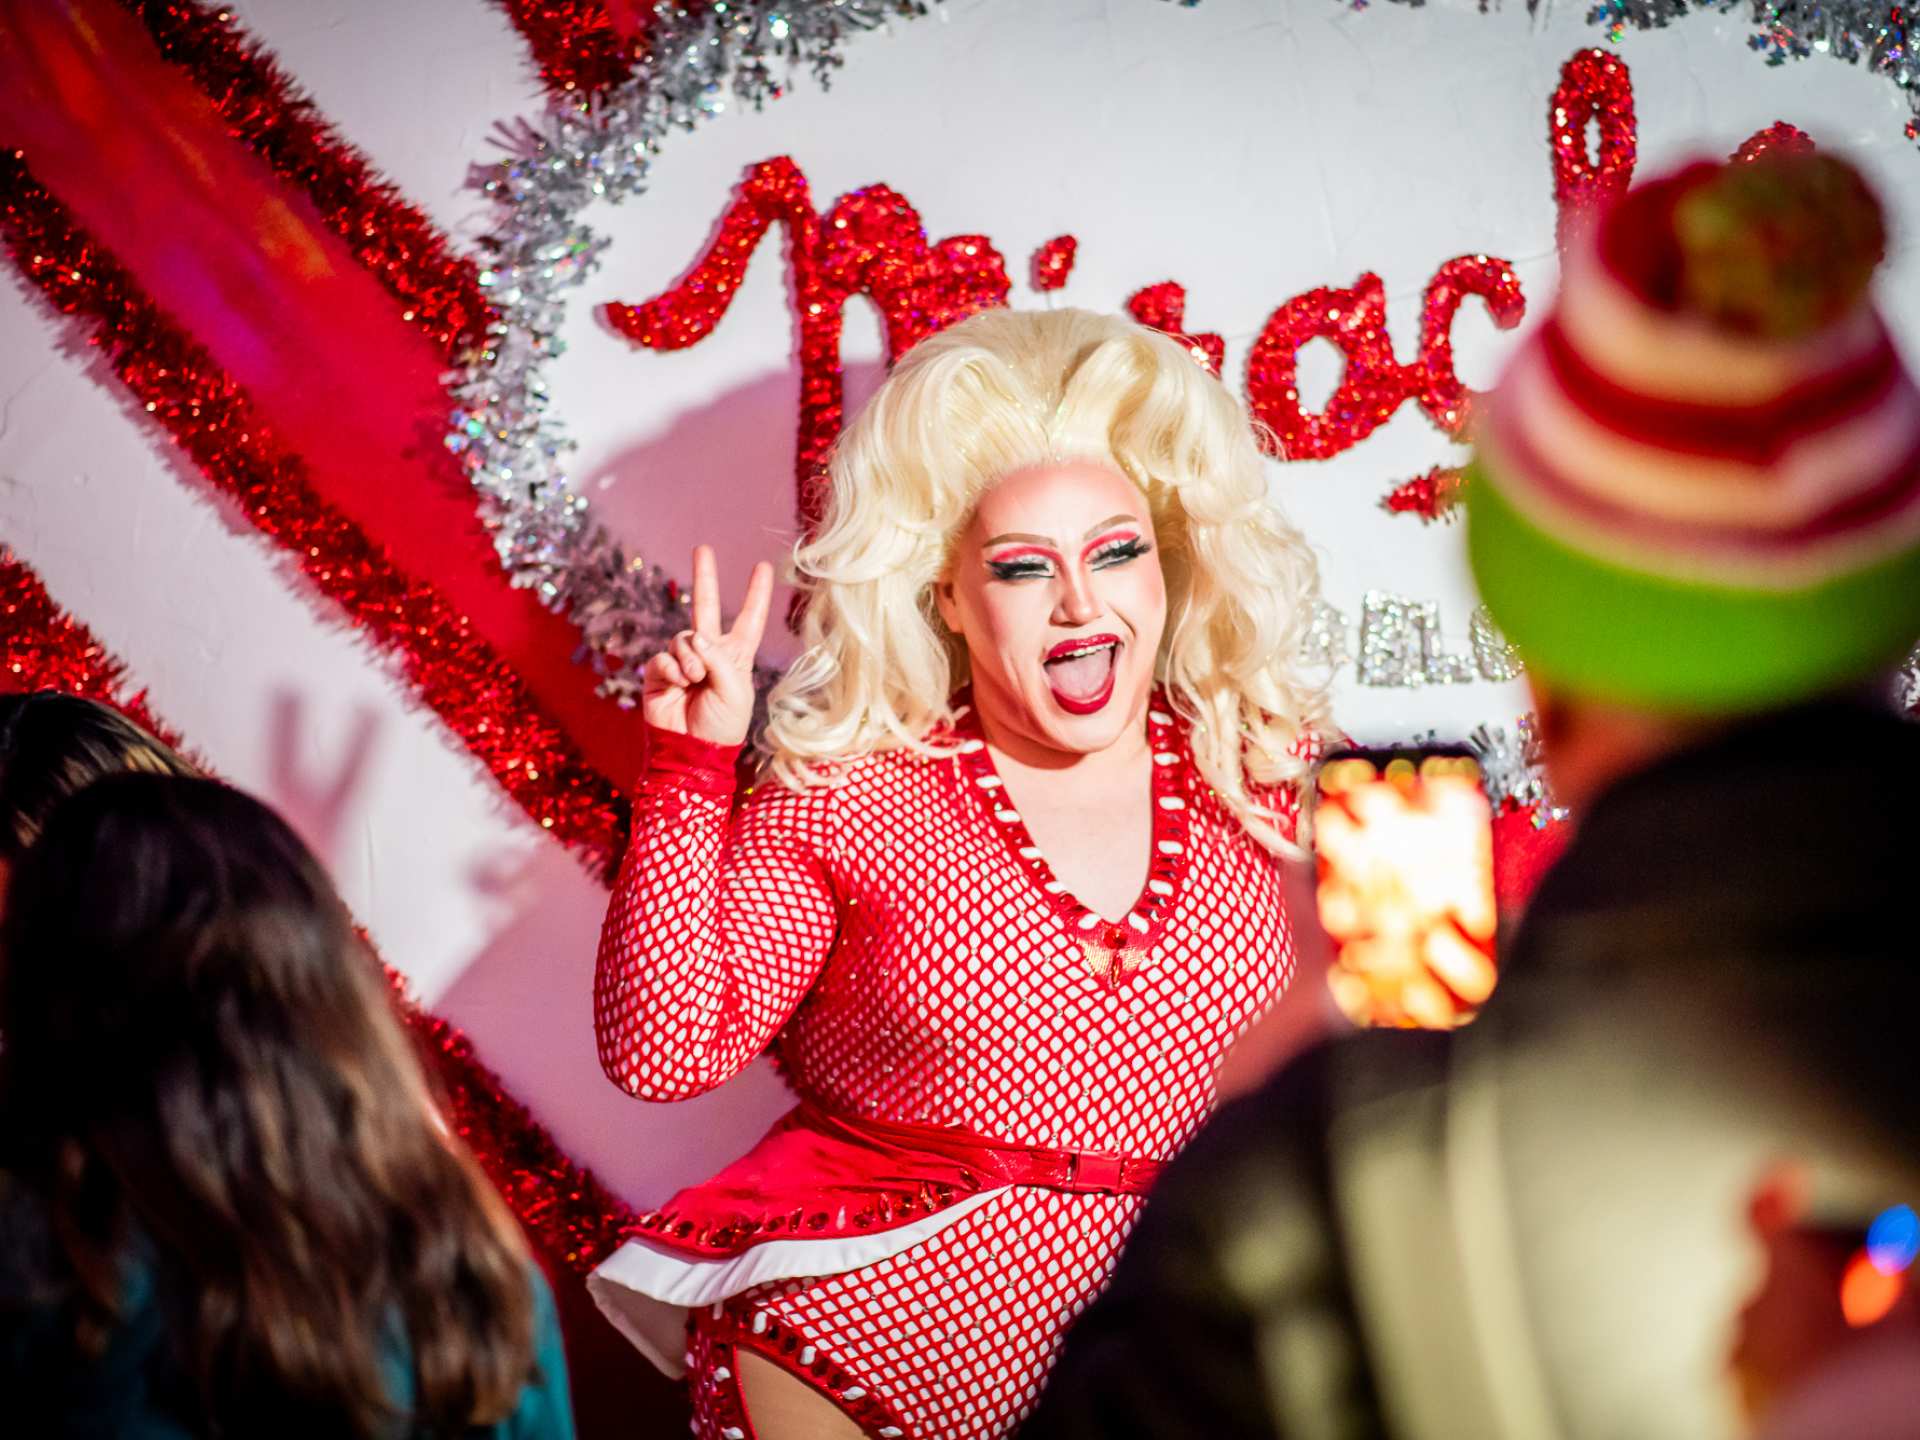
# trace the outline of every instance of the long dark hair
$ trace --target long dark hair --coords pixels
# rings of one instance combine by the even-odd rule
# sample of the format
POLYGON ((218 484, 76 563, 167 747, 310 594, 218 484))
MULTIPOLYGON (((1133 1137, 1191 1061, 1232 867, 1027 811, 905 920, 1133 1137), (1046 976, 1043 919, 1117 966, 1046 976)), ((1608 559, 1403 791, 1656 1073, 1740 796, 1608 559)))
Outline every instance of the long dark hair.
POLYGON ((58 691, 0 694, 0 862, 12 863, 33 842, 52 810, 68 796, 106 775, 130 772, 190 776, 199 773, 171 747, 112 708, 90 699, 58 691))
POLYGON ((101 779, 60 805, 17 865, 0 941, 0 1128, 8 1169, 46 1205, 53 1257, 79 1336, 98 1345, 116 1323, 131 1265, 150 1265, 208 1430, 215 1435, 356 1436, 456 1432, 510 1415, 534 1369, 530 1262, 513 1222, 474 1164, 436 1121, 421 1068, 379 976, 322 869, 292 831, 264 805, 214 781, 134 774, 101 779), (394 1393, 392 1365, 403 1357, 413 1374, 410 1411, 394 1393))

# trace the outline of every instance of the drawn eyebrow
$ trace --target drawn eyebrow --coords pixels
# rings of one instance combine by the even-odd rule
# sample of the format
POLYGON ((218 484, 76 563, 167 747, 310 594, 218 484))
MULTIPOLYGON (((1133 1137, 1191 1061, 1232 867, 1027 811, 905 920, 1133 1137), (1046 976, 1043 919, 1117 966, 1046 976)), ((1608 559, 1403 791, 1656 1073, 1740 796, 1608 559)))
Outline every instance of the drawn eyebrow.
MULTIPOLYGON (((982 542, 982 548, 1013 542, 1055 547, 1056 543, 1051 537, 1023 532, 1007 532, 992 537, 982 542)), ((1117 524, 1139 524, 1137 517, 1123 512, 1108 517, 1088 528, 1083 534, 1083 539, 1089 539, 1117 524)))

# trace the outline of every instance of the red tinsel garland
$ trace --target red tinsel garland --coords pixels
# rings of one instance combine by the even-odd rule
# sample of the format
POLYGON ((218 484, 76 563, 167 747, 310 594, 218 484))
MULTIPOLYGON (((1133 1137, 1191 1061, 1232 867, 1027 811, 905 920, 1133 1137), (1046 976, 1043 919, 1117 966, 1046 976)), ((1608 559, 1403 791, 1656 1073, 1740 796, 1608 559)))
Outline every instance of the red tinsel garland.
POLYGON ((379 178, 363 155, 343 140, 310 99, 239 25, 228 9, 213 10, 195 0, 119 0, 151 34, 163 58, 185 70, 211 102, 231 135, 259 156, 279 177, 307 193, 324 223, 343 240, 363 266, 403 304, 402 315, 432 338, 448 358, 480 341, 493 316, 473 264, 455 253, 446 237, 391 184, 379 178))
POLYGON ((627 78, 646 49, 646 29, 652 13, 651 5, 623 0, 495 0, 528 43, 549 92, 597 93, 627 78))
POLYGON ((610 1254, 637 1222, 638 1215, 602 1185, 592 1173, 569 1158, 523 1104, 506 1091, 496 1075, 478 1059, 468 1036, 447 1022, 417 1007, 402 991, 403 1016, 436 1068, 453 1129, 474 1153, 523 1226, 547 1256, 582 1276, 610 1254))
POLYGON ((6 547, 0 545, 0 664, 5 665, 0 688, 7 691, 57 690, 110 705, 142 727, 179 748, 178 738, 151 714, 144 691, 126 694, 125 664, 115 657, 79 622, 54 604, 37 575, 6 547))
MULTIPOLYGON (((421 1009, 409 996, 404 976, 381 961, 401 1015, 435 1068, 446 1104, 449 1124, 472 1150, 537 1245, 557 1262, 582 1274, 611 1250, 635 1217, 587 1171, 570 1160, 522 1104, 504 1090, 498 1077, 478 1059, 468 1038, 455 1027, 421 1009)), ((152 714, 144 692, 126 694, 125 666, 80 623, 54 603, 36 574, 11 553, 0 547, 0 662, 6 689, 56 689, 106 703, 178 748, 185 749, 179 736, 152 714)))
POLYGON ((84 322, 88 343, 99 348, 135 397, 170 433, 210 482, 242 507, 253 525, 285 547, 311 582, 342 607, 360 629, 398 660, 408 681, 530 817, 583 854, 603 877, 611 874, 626 835, 626 803, 541 708, 520 678, 437 590, 398 572, 386 551, 310 488, 303 463, 276 438, 240 387, 197 342, 179 328, 33 178, 21 152, 0 155, 0 230, 16 264, 57 309, 84 322))

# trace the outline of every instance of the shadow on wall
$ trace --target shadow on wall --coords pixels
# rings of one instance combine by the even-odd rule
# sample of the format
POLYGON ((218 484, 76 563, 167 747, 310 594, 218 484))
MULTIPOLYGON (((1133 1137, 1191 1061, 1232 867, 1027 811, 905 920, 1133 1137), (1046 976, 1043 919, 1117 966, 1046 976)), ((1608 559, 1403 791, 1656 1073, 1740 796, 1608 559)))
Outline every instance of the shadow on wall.
MULTIPOLYGON (((801 377, 796 363, 789 368, 765 373, 674 416, 670 428, 617 450, 596 466, 585 486, 596 515, 640 555, 686 583, 690 576, 689 554, 696 543, 712 544, 718 557, 723 605, 732 611, 754 562, 770 559, 783 572, 797 534, 795 460, 801 377)), ((843 369, 848 413, 853 414, 885 377, 882 361, 849 362, 843 369)), ((769 626, 761 659, 782 668, 797 652, 792 636, 778 622, 769 626)), ((786 615, 790 590, 783 582, 775 598, 773 615, 786 615)))
POLYGON ((472 1035, 482 1057, 530 1102, 564 1148, 578 1157, 620 1157, 593 1166, 602 1179, 631 1203, 651 1206, 743 1154, 792 1103, 791 1095, 764 1062, 713 1094, 677 1104, 659 1105, 634 1101, 606 1078, 596 1058, 592 1025, 593 969, 604 899, 584 906, 576 863, 556 846, 542 845, 529 854, 473 875, 477 906, 513 917, 494 931, 491 942, 435 1001, 435 1009, 472 1035))
MULTIPOLYGON (((672 1106, 637 1103, 606 1079, 597 1061, 592 1024, 592 975, 606 894, 563 848, 531 832, 526 846, 497 852, 468 874, 468 909, 491 920, 488 942, 443 992, 421 998, 471 1037, 481 1058, 551 1131, 562 1147, 633 1204, 651 1205, 742 1154, 792 1102, 785 1087, 764 1064, 712 1095, 672 1106)), ((371 779, 379 747, 379 718, 370 708, 356 711, 345 739, 323 751, 314 742, 305 700, 282 689, 270 699, 267 781, 262 791, 336 876, 354 868, 349 824, 371 779)))
POLYGON ((367 779, 379 736, 380 716, 372 706, 356 706, 344 746, 336 753, 312 759, 316 748, 308 731, 307 703, 293 690, 278 688, 269 697, 266 792, 282 817, 300 834, 331 874, 341 874, 349 861, 342 849, 345 827, 355 796, 367 779))

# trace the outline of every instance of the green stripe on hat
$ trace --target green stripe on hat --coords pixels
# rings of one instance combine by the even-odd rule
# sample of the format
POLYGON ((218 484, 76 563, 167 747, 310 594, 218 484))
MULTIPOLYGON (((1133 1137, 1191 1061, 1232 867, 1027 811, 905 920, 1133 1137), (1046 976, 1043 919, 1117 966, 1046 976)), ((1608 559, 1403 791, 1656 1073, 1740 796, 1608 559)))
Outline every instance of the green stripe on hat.
POLYGON ((1682 582, 1625 568, 1579 551, 1535 526, 1502 495, 1482 456, 1469 465, 1465 499, 1470 562, 1483 600, 1528 667, 1546 681, 1594 699, 1664 710, 1729 713, 1777 706, 1868 678, 1898 660, 1920 635, 1920 545, 1871 566, 1801 589, 1763 590, 1682 582))

